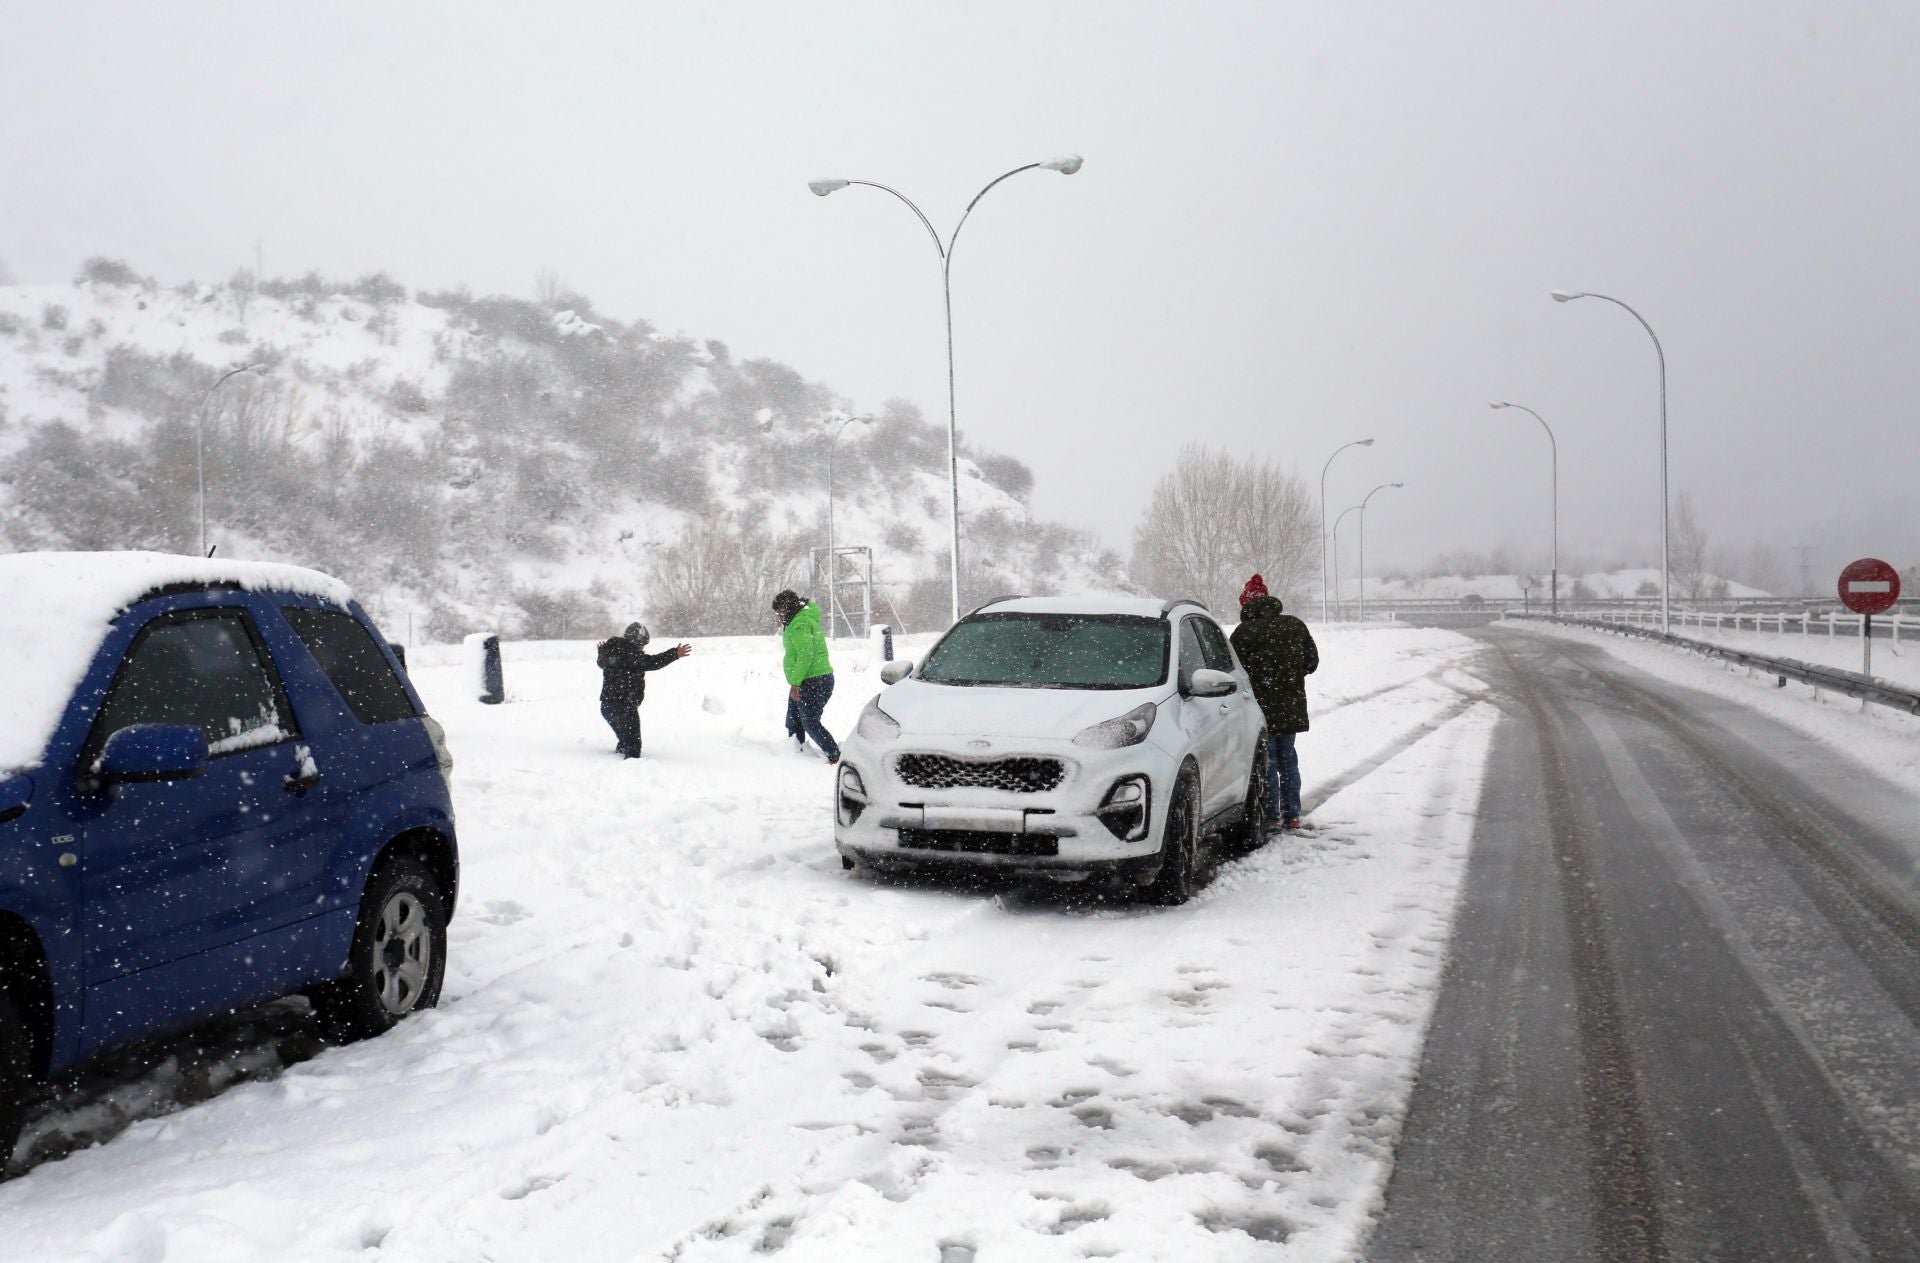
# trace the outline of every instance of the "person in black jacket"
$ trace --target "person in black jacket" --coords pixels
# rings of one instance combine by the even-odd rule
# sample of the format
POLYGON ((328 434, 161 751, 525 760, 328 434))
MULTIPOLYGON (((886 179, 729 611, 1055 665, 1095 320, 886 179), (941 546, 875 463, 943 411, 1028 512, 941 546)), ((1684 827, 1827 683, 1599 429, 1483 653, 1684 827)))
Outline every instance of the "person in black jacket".
POLYGON ((683 643, 670 650, 650 655, 643 650, 650 637, 644 624, 630 623, 622 636, 607 639, 598 645, 597 662, 603 673, 600 706, 602 716, 613 730, 617 740, 616 752, 627 758, 641 757, 642 743, 639 707, 645 696, 645 673, 670 664, 691 653, 691 646, 683 643))
POLYGON ((1304 679, 1319 666, 1318 649, 1307 626, 1298 618, 1284 613, 1283 602, 1269 594, 1261 575, 1255 574, 1242 592, 1241 621, 1230 636, 1231 643, 1246 670, 1269 733, 1268 805, 1269 821, 1293 830, 1301 826, 1301 781, 1295 744, 1296 735, 1310 727, 1304 679))

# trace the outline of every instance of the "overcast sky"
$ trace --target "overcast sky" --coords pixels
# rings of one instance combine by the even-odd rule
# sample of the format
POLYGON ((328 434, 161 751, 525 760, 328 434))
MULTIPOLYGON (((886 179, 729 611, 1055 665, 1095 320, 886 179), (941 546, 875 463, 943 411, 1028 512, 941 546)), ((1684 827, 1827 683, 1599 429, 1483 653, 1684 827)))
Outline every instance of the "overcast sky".
POLYGON ((1552 287, 1598 290, 1632 302, 1660 334, 1669 360, 1672 487, 1691 491, 1716 544, 1812 545, 1817 582, 1860 553, 1920 561, 1920 3, 1008 4, 81 4, 8 1, 0 27, 0 257, 22 281, 63 280, 87 254, 119 255, 166 281, 222 279, 262 249, 268 274, 389 272, 408 286, 530 293, 537 269, 553 267, 605 310, 785 361, 866 408, 898 395, 945 419, 939 257, 908 209, 870 188, 813 198, 804 182, 820 174, 877 180, 911 195, 945 233, 978 188, 1008 168, 1071 150, 1087 158, 1079 175, 1028 172, 994 190, 970 219, 953 261, 960 427, 973 443, 1019 456, 1037 472, 1036 508, 1124 544, 1156 477, 1184 442, 1198 440, 1294 465, 1313 485, 1334 446, 1374 436, 1334 465, 1328 500, 1335 511, 1391 480, 1368 514, 1369 558, 1415 564, 1444 549, 1506 546, 1546 564, 1547 440, 1527 416, 1486 406, 1510 398, 1544 413, 1560 437, 1562 555, 1658 557, 1659 383, 1651 342, 1627 313, 1602 302, 1551 303, 1552 287))

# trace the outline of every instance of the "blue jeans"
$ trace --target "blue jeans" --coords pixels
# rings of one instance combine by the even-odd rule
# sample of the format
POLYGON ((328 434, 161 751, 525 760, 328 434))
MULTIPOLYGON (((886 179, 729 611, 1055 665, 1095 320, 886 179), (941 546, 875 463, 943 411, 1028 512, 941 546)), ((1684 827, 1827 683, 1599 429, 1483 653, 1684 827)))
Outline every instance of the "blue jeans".
POLYGON ((819 748, 831 759, 838 759, 840 751, 837 743, 822 722, 823 711, 834 690, 834 676, 830 674, 803 681, 799 686, 800 697, 789 699, 786 720, 788 734, 797 736, 802 732, 811 737, 819 748))
POLYGON ((1295 819, 1301 815, 1301 781, 1295 744, 1296 733, 1270 733, 1268 752, 1268 822, 1295 819))

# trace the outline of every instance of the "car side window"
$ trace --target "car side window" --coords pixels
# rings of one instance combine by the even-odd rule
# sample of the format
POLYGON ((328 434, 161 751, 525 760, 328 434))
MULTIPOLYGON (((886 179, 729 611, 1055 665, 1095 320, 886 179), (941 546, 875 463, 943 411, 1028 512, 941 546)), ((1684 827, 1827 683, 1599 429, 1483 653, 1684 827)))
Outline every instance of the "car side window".
POLYGON ((1179 678, 1184 689, 1193 672, 1207 665, 1205 653, 1196 624, 1202 621, 1196 616, 1190 616, 1182 620, 1179 644, 1179 678))
POLYGON ((277 677, 263 657, 248 617, 240 611, 221 611, 208 615, 164 617, 144 628, 114 681, 94 728, 90 747, 97 751, 111 733, 135 724, 173 724, 199 727, 213 756, 291 739, 299 735, 277 677))
POLYGON ((1209 619, 1196 616, 1189 620, 1197 626, 1205 666, 1210 669, 1231 673, 1236 667, 1229 642, 1216 623, 1209 619))
POLYGON ((345 612, 301 607, 283 607, 281 612, 360 722, 366 725, 416 717, 415 706, 382 652, 363 624, 345 612))

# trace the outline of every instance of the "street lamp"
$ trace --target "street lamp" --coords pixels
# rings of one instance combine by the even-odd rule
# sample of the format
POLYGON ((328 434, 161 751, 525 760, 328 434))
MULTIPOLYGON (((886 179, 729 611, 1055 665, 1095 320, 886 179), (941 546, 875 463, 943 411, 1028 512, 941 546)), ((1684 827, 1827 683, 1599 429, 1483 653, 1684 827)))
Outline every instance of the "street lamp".
POLYGON ((1604 294, 1555 290, 1550 295, 1555 301, 1563 303, 1582 298, 1598 298, 1623 308, 1641 324, 1653 342, 1658 360, 1660 392, 1662 565, 1661 620, 1663 634, 1669 631, 1670 567, 1666 364, 1662 345, 1648 322, 1631 306, 1623 301, 1604 294))
POLYGON ((1353 505, 1344 510, 1334 521, 1331 535, 1333 578, 1337 606, 1343 608, 1344 603, 1337 600, 1341 591, 1338 567, 1338 530, 1347 515, 1358 510, 1361 506, 1353 505))
POLYGON ((827 465, 828 469, 827 529, 828 539, 828 613, 829 623, 828 634, 833 636, 838 610, 837 573, 837 557, 834 528, 834 459, 839 438, 847 426, 856 423, 867 423, 874 420, 869 413, 843 418, 828 439, 827 465))
POLYGON ((1551 548, 1552 583, 1551 591, 1552 613, 1557 615, 1557 442, 1550 427, 1537 412, 1527 406, 1501 401, 1494 401, 1489 406, 1494 409, 1514 408, 1526 412, 1537 420, 1546 431, 1550 441, 1552 489, 1552 525, 1551 548))
POLYGON ((1328 622, 1328 602, 1327 597, 1329 538, 1326 515, 1326 483, 1327 471, 1339 453, 1353 446, 1371 446, 1375 440, 1371 438, 1349 442, 1334 450, 1324 465, 1320 483, 1320 514, 1322 521, 1323 567, 1322 580, 1322 623, 1328 622))
POLYGON ((266 366, 259 364, 248 364, 231 369, 215 381, 205 394, 199 410, 196 431, 196 454, 199 530, 199 556, 204 558, 208 555, 206 498, 204 472, 204 435, 206 415, 212 396, 227 380, 241 373, 263 371, 266 366))
POLYGON ((1371 499, 1379 490, 1403 487, 1403 483, 1396 482, 1377 486, 1365 496, 1359 506, 1360 515, 1358 523, 1359 611, 1359 621, 1364 624, 1366 607, 1365 602, 1364 527, 1366 506, 1371 499))
POLYGON ((950 274, 952 252, 958 236, 973 208, 994 187, 1008 178, 1029 170, 1044 169, 1071 176, 1081 168, 1084 159, 1077 155, 1065 155, 1050 160, 1025 164, 997 177, 980 190, 968 204, 950 237, 944 242, 927 217, 913 201, 897 190, 877 182, 855 179, 824 178, 808 181, 808 187, 816 196, 825 197, 852 184, 872 187, 892 195, 914 212, 929 233, 942 260, 947 355, 949 371, 949 447, 951 594, 952 621, 960 619, 960 542, 957 464, 957 423, 950 274))

